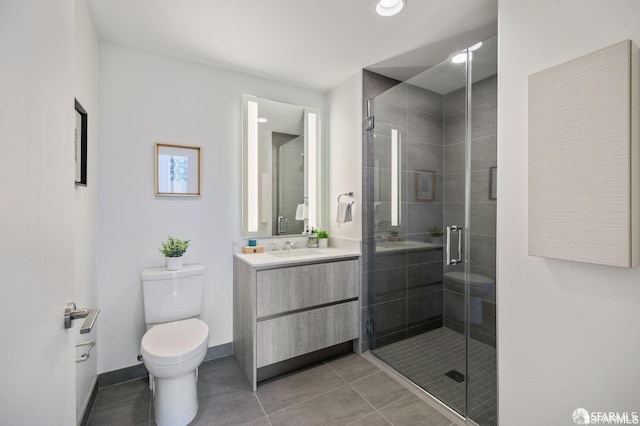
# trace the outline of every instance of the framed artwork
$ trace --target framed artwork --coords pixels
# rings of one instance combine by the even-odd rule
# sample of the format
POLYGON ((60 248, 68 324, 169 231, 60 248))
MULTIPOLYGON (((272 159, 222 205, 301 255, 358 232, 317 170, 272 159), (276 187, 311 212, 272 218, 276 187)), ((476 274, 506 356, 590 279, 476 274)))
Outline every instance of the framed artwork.
POLYGON ((75 167, 75 184, 85 186, 87 185, 87 112, 75 98, 75 118, 74 141, 75 167))
POLYGON ((424 171, 420 170, 416 172, 416 201, 435 201, 435 180, 436 174, 432 171, 424 171))
POLYGON ((200 147, 184 146, 160 143, 155 143, 155 195, 166 196, 200 196, 200 147))
POLYGON ((491 167, 489 170, 489 199, 492 200, 497 200, 497 167, 491 167))

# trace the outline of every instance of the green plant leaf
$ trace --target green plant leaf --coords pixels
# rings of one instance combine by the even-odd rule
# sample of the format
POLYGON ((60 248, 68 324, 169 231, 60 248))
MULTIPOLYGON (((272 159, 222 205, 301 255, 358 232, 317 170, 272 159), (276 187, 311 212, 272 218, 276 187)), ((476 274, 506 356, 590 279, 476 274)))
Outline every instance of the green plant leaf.
POLYGON ((166 257, 179 257, 183 255, 186 251, 189 246, 190 240, 182 240, 174 238, 169 236, 166 242, 161 243, 160 252, 166 257))
POLYGON ((318 239, 327 239, 329 236, 328 232, 323 230, 316 230, 316 232, 315 233, 318 239))

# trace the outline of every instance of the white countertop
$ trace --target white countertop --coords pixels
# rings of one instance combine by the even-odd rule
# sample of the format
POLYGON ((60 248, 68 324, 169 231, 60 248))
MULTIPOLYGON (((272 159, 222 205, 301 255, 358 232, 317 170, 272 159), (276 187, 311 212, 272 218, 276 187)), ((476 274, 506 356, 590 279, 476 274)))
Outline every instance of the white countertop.
POLYGON ((241 253, 235 253, 234 256, 254 267, 258 268, 278 266, 288 266, 302 263, 306 263, 329 260, 338 260, 342 258, 357 257, 361 255, 359 252, 338 248, 328 247, 330 248, 304 248, 282 251, 247 254, 241 253))

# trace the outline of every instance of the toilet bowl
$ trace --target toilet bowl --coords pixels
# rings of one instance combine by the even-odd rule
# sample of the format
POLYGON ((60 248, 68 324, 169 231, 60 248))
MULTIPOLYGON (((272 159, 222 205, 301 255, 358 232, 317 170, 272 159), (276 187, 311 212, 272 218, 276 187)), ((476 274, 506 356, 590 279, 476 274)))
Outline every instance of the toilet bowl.
POLYGON ((207 349, 209 333, 208 326, 203 321, 194 318, 156 325, 149 329, 142 338, 141 351, 146 368, 153 377, 154 389, 154 404, 156 421, 160 426, 169 425, 186 425, 194 418, 198 410, 197 395, 197 369, 204 359, 207 349))
POLYGON ((197 385, 197 369, 204 359, 208 349, 209 329, 206 323, 197 318, 201 313, 204 269, 203 265, 187 265, 182 270, 172 271, 162 268, 142 270, 142 278, 145 320, 147 330, 142 339, 140 349, 144 364, 149 373, 150 385, 152 389, 156 423, 161 426, 184 426, 193 420, 198 410, 197 385))
MULTIPOLYGON (((480 274, 470 273, 469 278, 470 282, 469 317, 470 322, 474 324, 481 324, 483 321, 483 298, 490 297, 491 294, 495 292, 495 284, 493 280, 480 274)), ((449 281, 454 284, 460 286, 464 286, 465 282, 465 272, 461 271, 452 271, 444 273, 444 279, 449 281)))

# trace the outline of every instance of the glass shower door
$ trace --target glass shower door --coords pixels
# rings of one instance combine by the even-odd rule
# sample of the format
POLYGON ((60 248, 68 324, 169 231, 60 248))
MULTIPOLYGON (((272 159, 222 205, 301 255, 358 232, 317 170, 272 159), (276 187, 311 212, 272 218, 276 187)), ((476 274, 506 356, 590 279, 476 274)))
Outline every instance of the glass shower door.
MULTIPOLYGON (((490 125, 492 109, 495 113, 495 66, 492 74, 476 80, 465 60, 454 62, 448 60, 411 79, 398 84, 369 100, 364 164, 367 209, 365 215, 365 274, 368 290, 363 313, 369 349, 376 356, 464 417, 470 417, 482 425, 495 423, 495 201, 489 198, 489 179, 495 167, 495 125, 490 125), (492 309, 487 303, 493 290, 492 309), (493 262, 491 266, 491 244, 493 244, 493 262)), ((478 49, 472 53, 465 52, 465 58, 474 55, 474 61, 485 55, 478 49)))
POLYGON ((482 45, 474 51, 469 72, 470 100, 469 107, 471 119, 469 124, 467 174, 468 199, 467 204, 468 216, 466 296, 467 310, 467 416, 480 425, 497 425, 496 311, 496 222, 497 186, 497 36, 484 41, 482 45))

